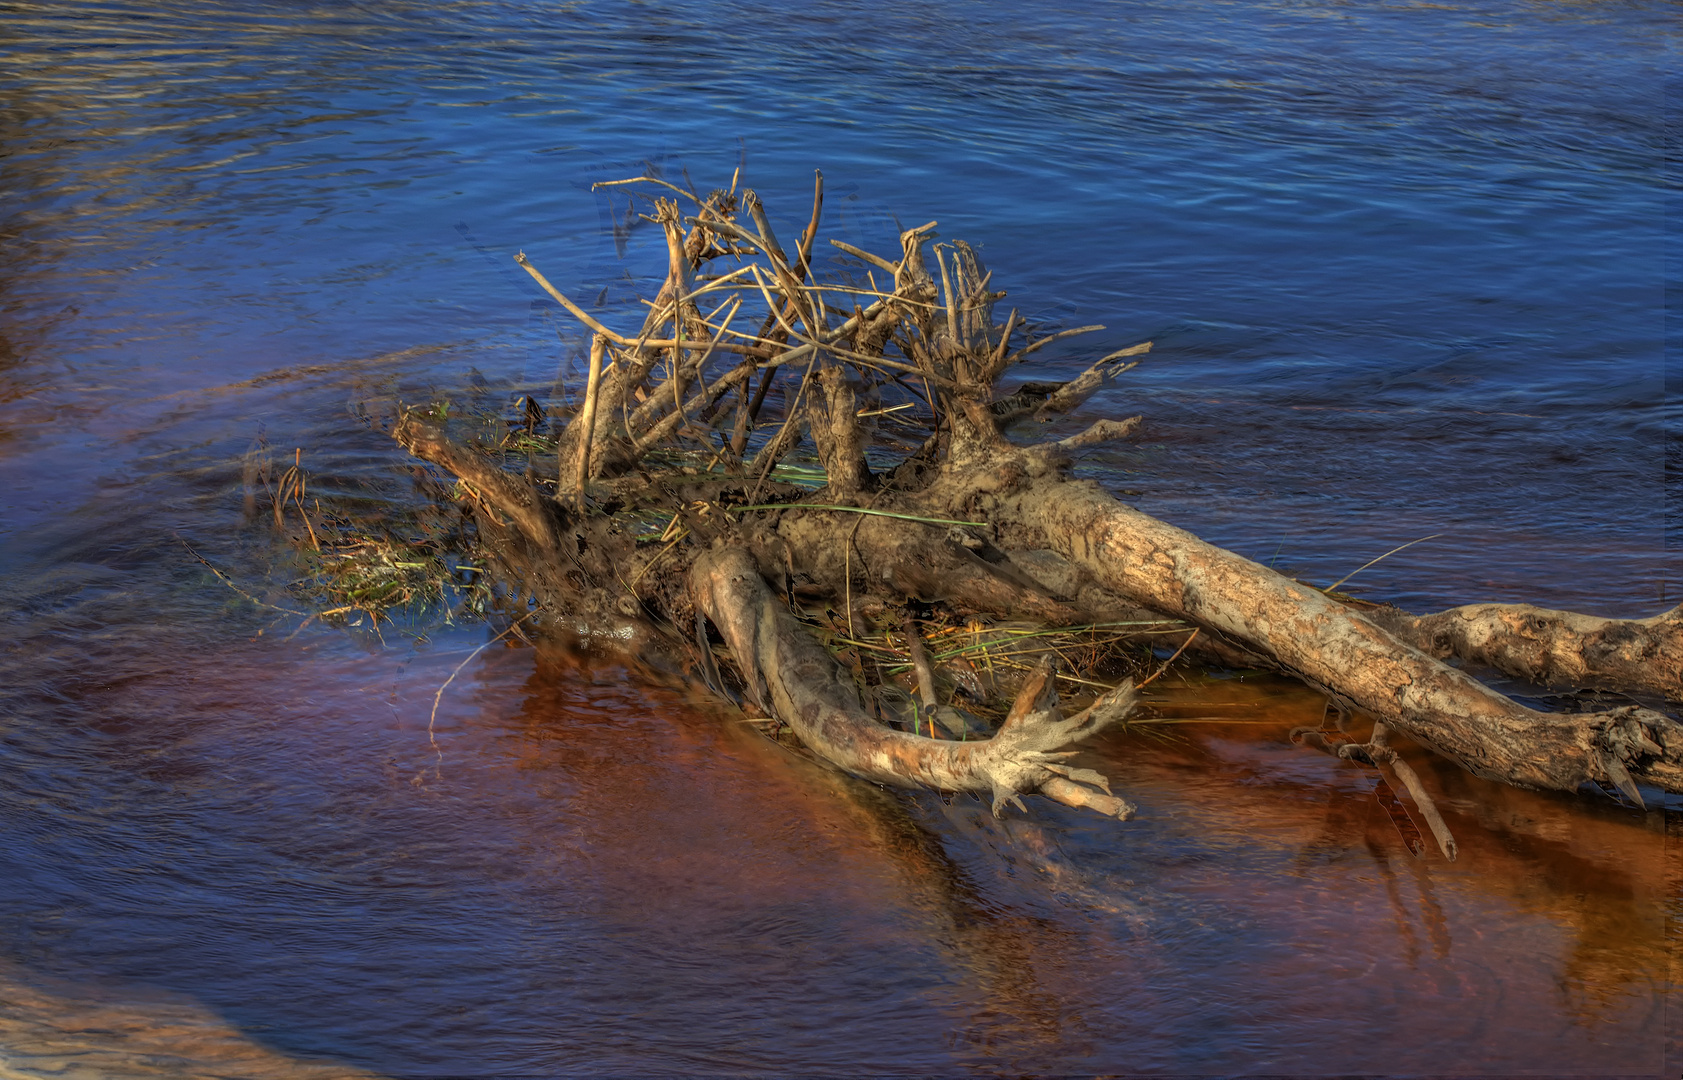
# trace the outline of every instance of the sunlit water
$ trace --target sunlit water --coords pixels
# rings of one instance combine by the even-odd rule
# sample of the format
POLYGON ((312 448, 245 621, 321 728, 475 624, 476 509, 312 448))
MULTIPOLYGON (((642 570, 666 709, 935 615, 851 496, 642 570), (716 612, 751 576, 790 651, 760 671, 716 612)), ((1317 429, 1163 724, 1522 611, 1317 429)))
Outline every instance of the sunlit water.
POLYGON ((474 392, 492 405, 575 372, 577 340, 509 259, 521 247, 563 288, 623 320, 662 268, 648 229, 614 235, 626 207, 587 188, 646 168, 722 185, 739 162, 789 232, 803 221, 814 166, 828 178, 825 234, 880 249, 901 220, 975 242, 1013 303, 1046 325, 1107 325, 1030 372, 1045 378, 1125 343, 1155 340, 1150 360, 1073 422, 1143 411, 1145 437, 1083 466, 1144 508, 1289 572, 1326 583, 1398 543, 1443 533, 1357 576, 1367 595, 1418 608, 1520 598, 1611 614, 1650 615, 1678 602, 1675 375, 1665 368, 1664 97, 1672 7, 1640 3, 809 6, 803 13, 744 4, 111 4, 0 7, 0 822, 0 1067, 26 1075, 316 1075, 325 1067, 389 1075, 1037 1071, 1675 1074, 1680 822, 1601 801, 1499 789, 1418 756, 1461 844, 1460 861, 1409 857, 1361 769, 1290 747, 1285 731, 1320 718, 1321 698, 1284 682, 1230 679, 1168 685, 1165 713, 1236 720, 1098 740, 1091 755, 1143 809, 1125 826, 1047 805, 1001 826, 970 801, 888 796, 828 775, 699 702, 623 668, 494 647, 438 688, 486 635, 473 627, 380 642, 256 611, 193 558, 196 551, 273 601, 271 536, 242 516, 241 456, 260 439, 347 483, 402 488, 402 461, 362 415, 437 392, 474 392))

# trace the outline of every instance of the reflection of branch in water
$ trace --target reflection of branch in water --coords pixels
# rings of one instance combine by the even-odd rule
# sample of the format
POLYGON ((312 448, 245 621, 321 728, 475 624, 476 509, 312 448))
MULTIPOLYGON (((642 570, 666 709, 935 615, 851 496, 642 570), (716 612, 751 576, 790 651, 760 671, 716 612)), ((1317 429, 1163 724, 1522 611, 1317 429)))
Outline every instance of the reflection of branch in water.
POLYGON ((1567 930, 1571 950, 1563 955, 1562 984, 1582 994, 1576 1005, 1587 1018, 1664 982, 1668 961, 1664 904, 1676 893, 1666 882, 1676 855, 1667 851, 1661 814, 1638 814, 1619 807, 1574 805, 1545 793, 1532 793, 1478 780, 1450 766, 1425 759, 1417 762, 1429 771, 1467 844, 1487 868, 1476 880, 1486 889, 1500 893, 1521 909, 1546 915, 1567 930))
MULTIPOLYGON (((1644 829, 1642 817, 1613 806, 1598 808, 1478 779, 1450 764, 1417 757, 1415 763, 1437 790, 1445 818, 1459 836, 1467 871, 1453 875, 1436 859, 1403 859, 1420 883, 1421 917, 1437 956, 1447 956, 1453 945, 1448 913, 1436 894, 1439 886, 1457 898, 1452 908, 1483 922, 1538 914, 1566 930, 1560 956, 1565 984, 1583 993, 1577 1008, 1587 1017, 1660 984, 1667 967, 1663 898, 1667 897, 1665 839, 1644 829)), ((1343 844, 1330 832, 1341 819, 1332 811, 1357 799, 1375 807, 1371 795, 1329 790, 1303 775, 1259 772, 1256 762, 1222 749, 1239 736, 1228 728, 1216 736, 1188 727, 1184 741, 1168 747, 1127 736, 1130 755, 1149 750, 1154 767, 1176 766, 1177 775, 1199 775, 1199 784, 1220 789, 1224 818, 1279 820, 1286 805, 1332 801, 1316 839, 1296 852, 1299 870, 1355 845, 1357 824, 1343 844)), ((1295 718, 1286 713, 1276 734, 1259 734, 1257 746, 1284 739, 1295 718)), ((1381 830, 1371 841, 1392 853, 1381 830)), ((1247 842, 1259 843, 1266 834, 1255 833, 1247 842)), ((1331 772, 1321 782, 1338 783, 1331 772)))
POLYGON ((1452 942, 1447 915, 1438 899, 1431 875, 1425 865, 1418 859, 1403 860, 1415 880, 1421 902, 1420 914, 1433 946, 1434 956, 1441 960, 1449 956, 1452 942))
POLYGON ((1308 878, 1316 867, 1335 861, 1355 849, 1357 837, 1364 833, 1373 802, 1366 795, 1354 794, 1341 788, 1327 788, 1323 793, 1325 797, 1325 812, 1316 835, 1296 850, 1291 863, 1291 872, 1295 877, 1308 878))
POLYGON ((1419 941, 1398 886, 1397 877, 1384 850, 1377 844, 1370 829, 1364 836, 1365 846, 1380 874, 1389 903, 1391 907, 1406 961, 1411 968, 1416 967, 1420 956, 1419 941))
POLYGON ((938 924, 928 938, 946 950, 951 965, 974 979, 974 992, 931 1003, 954 1016, 951 1031, 960 1048, 979 1050, 991 1061, 1034 1060, 1067 1042, 1066 1020, 1070 1013, 1058 997, 1041 987, 1034 971, 1058 932, 1054 927, 991 902, 952 857, 941 840, 917 820, 915 808, 929 800, 942 801, 949 815, 996 822, 985 806, 962 793, 948 801, 932 795, 893 793, 829 770, 814 768, 844 805, 863 836, 896 866, 909 905, 938 924))
MULTIPOLYGON (((1333 863, 1357 849, 1358 839, 1379 873, 1396 926, 1403 958, 1409 967, 1416 967, 1420 956, 1420 944, 1411 913, 1402 895, 1390 857, 1375 832, 1385 827, 1374 818, 1388 809, 1369 795, 1332 788, 1326 791, 1326 811, 1317 834, 1298 850, 1292 860, 1292 874, 1306 879, 1319 867, 1333 863)), ((1449 940, 1442 912, 1424 879, 1419 859, 1403 859, 1420 881, 1424 907, 1422 915, 1439 960, 1447 956, 1449 940)))
MULTIPOLYGON (((1058 856, 1063 829, 1012 820, 1006 833, 974 802, 888 793, 781 750, 710 708, 673 707, 655 724, 604 713, 600 722, 580 723, 556 694, 554 678, 534 683, 521 720, 531 737, 508 744, 564 770, 568 791, 589 790, 584 825, 596 850, 614 852, 614 876, 624 861, 650 855, 659 882, 690 880, 695 866, 718 874, 713 887, 735 900, 734 864, 647 837, 674 813, 729 816, 749 830, 773 814, 777 827, 755 842, 776 847, 764 869, 807 871, 844 851, 854 870, 841 883, 888 882, 864 919, 879 919, 884 934, 917 944, 917 1005, 936 1008, 956 1060, 1004 1070, 1036 1060, 1069 1060, 1069 1045, 1082 1039, 1079 1017, 1104 1010, 1123 988, 1096 1000, 1084 970, 1114 974, 1107 937, 1123 920, 1106 916, 1087 923, 1060 910, 1066 892, 1079 908, 1104 888, 1058 856)), ((1321 912, 1311 925, 1335 933, 1349 916, 1379 933, 1350 942, 1393 974, 1421 972, 1405 991, 1415 995, 1490 958, 1506 973, 1505 932, 1549 920, 1562 927, 1537 956, 1513 959, 1515 973, 1562 971, 1602 1001, 1651 988, 1664 938, 1657 899, 1659 844, 1639 844, 1624 818, 1600 820, 1560 801, 1452 775, 1426 775, 1464 849, 1455 873, 1437 858, 1409 859, 1380 817, 1365 774, 1351 766, 1295 753, 1284 738, 1302 711, 1294 703, 1275 731, 1250 740, 1224 726, 1217 735, 1185 725, 1186 740, 1162 747, 1133 733, 1095 742, 1088 751, 1126 766, 1131 783, 1169 788, 1167 799, 1185 811, 1187 858, 1215 864, 1193 874, 1212 888, 1276 885, 1295 860, 1308 888, 1357 901, 1363 910, 1321 912), (1474 821, 1468 808, 1512 811, 1514 821, 1474 821), (1418 897, 1405 888, 1395 858, 1417 876, 1418 897), (1227 851, 1240 852, 1230 875, 1218 863, 1227 851), (1389 931, 1381 888, 1397 921, 1389 931)), ((756 894, 769 926, 799 921, 801 935, 820 931, 783 903, 832 886, 792 876, 756 894)), ((1290 910, 1261 914, 1267 927, 1224 943, 1244 950, 1292 938, 1290 910)), ((1152 944, 1177 951, 1187 925, 1176 918, 1152 944)), ((617 878, 611 888, 641 899, 647 878, 617 878)), ((1170 968, 1203 960, 1169 951, 1160 959, 1170 968)), ((651 686, 654 676, 609 680, 651 686)), ((1562 1016, 1585 1012, 1568 1002, 1562 1016)))
MULTIPOLYGON (((1611 872, 1604 862, 1581 858, 1542 838, 1526 837, 1517 844, 1507 844, 1527 865, 1521 873, 1534 883, 1541 881, 1550 892, 1573 897, 1573 904, 1556 915, 1570 928, 1572 945, 1562 972, 1562 986, 1580 995, 1576 1005, 1586 1019, 1654 986, 1663 986, 1668 961, 1661 882, 1645 882, 1630 872, 1611 872)), ((1517 889, 1520 902, 1530 899, 1517 889)))
MULTIPOLYGON (((626 838, 641 846, 635 821, 657 821, 679 809, 693 815, 695 794, 755 813, 741 798, 744 791, 758 794, 780 815, 779 832, 792 825, 823 846, 829 836, 862 855, 864 865, 885 867, 894 898, 892 909, 910 914, 914 936, 936 956, 929 972, 939 989, 917 990, 964 1053, 996 1067, 1009 1062, 1025 1068, 1050 1059, 1069 1042, 1072 1004, 1043 986, 1037 973, 1070 953, 1077 943, 1058 923, 1000 903, 993 881, 976 881, 961 864, 963 840, 974 840, 983 858, 994 859, 1014 846, 960 831, 958 843, 926 816, 936 813, 937 798, 891 792, 823 766, 802 751, 753 733, 746 724, 725 722, 716 699, 701 701, 674 674, 639 668, 635 682, 644 687, 666 683, 690 706, 671 710, 665 724, 581 728, 569 718, 562 732, 555 684, 576 684, 590 661, 540 652, 539 664, 515 724, 526 732, 520 754, 542 753, 542 745, 564 750, 568 777, 595 792, 588 817, 610 832, 591 841, 605 846, 626 838), (679 783, 651 781, 650 755, 657 756, 666 771, 685 775, 679 783), (721 773, 690 772, 719 766, 721 741, 738 767, 721 773)), ((657 858, 663 867, 683 858, 657 846, 650 852, 622 853, 618 859, 657 858)), ((951 806, 992 822, 986 808, 961 795, 951 806)))
MULTIPOLYGON (((1086 871, 1066 855, 1063 848, 1064 829, 1032 817, 995 818, 985 806, 972 799, 956 797, 942 801, 944 817, 965 839, 984 851, 991 862, 998 864, 1005 875, 1019 885, 1024 902, 1032 904, 1051 898, 1084 911, 1099 912, 1122 917, 1134 931, 1143 928, 1142 909, 1120 898, 1123 887, 1086 871)), ((1048 802, 1036 802, 1033 808, 1050 807, 1048 802)))

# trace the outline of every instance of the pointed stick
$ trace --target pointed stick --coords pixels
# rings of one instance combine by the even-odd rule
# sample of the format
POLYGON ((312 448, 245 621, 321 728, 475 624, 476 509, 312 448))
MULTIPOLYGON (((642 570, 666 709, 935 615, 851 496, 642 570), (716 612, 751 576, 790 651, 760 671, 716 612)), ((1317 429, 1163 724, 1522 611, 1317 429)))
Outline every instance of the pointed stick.
POLYGON ((799 239, 798 248, 799 277, 804 281, 810 272, 810 261, 820 220, 823 203, 823 178, 821 170, 815 170, 815 183, 812 212, 808 227, 799 239))
POLYGON ((575 466, 574 487, 577 507, 582 510, 584 505, 585 487, 588 476, 599 392, 603 358, 608 340, 607 336, 599 333, 592 337, 587 383, 582 411, 575 422, 581 425, 578 439, 574 440, 577 457, 575 466))
POLYGON ((931 665, 915 620, 908 617, 903 628, 908 645, 908 650, 914 665, 920 698, 929 724, 930 737, 935 738, 934 711, 938 704, 931 665))

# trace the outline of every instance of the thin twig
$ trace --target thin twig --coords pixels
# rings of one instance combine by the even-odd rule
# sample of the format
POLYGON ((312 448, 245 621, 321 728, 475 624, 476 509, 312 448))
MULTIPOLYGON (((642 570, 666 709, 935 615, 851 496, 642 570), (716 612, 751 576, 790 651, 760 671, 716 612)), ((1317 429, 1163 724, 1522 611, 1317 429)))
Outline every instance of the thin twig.
POLYGON ((588 476, 594 436, 595 417, 597 412, 603 356, 608 339, 599 333, 592 340, 585 398, 582 410, 577 422, 581 425, 578 439, 573 441, 577 459, 573 481, 577 506, 582 512, 585 502, 585 489, 588 476))
POLYGON ((1019 362, 1027 356, 1047 345, 1062 339, 1082 334, 1105 330, 1103 325, 1090 325, 1058 332, 1039 339, 1010 355, 1005 365, 1009 367, 1019 362))
POLYGON ((701 201, 694 194, 663 180, 648 175, 616 181, 601 181, 592 184, 591 188, 592 192, 598 188, 613 187, 641 183, 653 183, 667 188, 683 196, 700 205, 701 201))
POLYGON ((903 628, 916 677, 919 693, 929 725, 929 738, 935 738, 934 713, 938 701, 935 691, 933 672, 915 620, 908 616, 903 628))
MULTIPOLYGON (((593 332, 604 336, 617 345, 624 347, 635 344, 640 348, 667 348, 675 344, 676 338, 658 339, 634 339, 610 329, 591 316, 552 285, 526 258, 521 251, 515 257, 515 261, 525 269, 546 292, 593 332)), ((718 350, 762 357, 766 355, 765 350, 731 343, 721 343, 717 345, 718 350)))
POLYGON ((895 293, 886 292, 875 288, 866 289, 860 287, 828 283, 822 286, 804 284, 800 287, 803 291, 810 292, 820 290, 855 295, 871 296, 891 300, 898 304, 935 310, 939 309, 941 305, 918 300, 895 293))
POLYGON ((828 242, 846 253, 873 265, 891 274, 897 273, 898 265, 864 250, 842 241, 832 238, 828 242))
POLYGON ((940 271, 945 301, 945 310, 950 346, 954 351, 954 357, 957 357, 959 346, 958 316, 957 309, 958 301, 952 285, 952 280, 942 250, 942 245, 936 244, 934 250, 940 271))
POLYGON ((427 727, 429 741, 436 753, 435 772, 435 779, 438 778, 442 760, 442 751, 435 738, 434 727, 437 713, 443 693, 465 666, 487 648, 515 630, 523 622, 537 614, 536 609, 526 614, 489 640, 473 650, 456 667, 436 692, 427 727))
POLYGON ((746 287, 735 279, 749 273, 750 266, 746 265, 717 278, 709 279, 700 287, 682 297, 682 302, 691 303, 695 298, 728 287, 742 288, 746 287))
POLYGON ((1376 558, 1371 560, 1332 584, 1321 590, 1325 594, 1333 591, 1363 570, 1402 550, 1424 541, 1440 537, 1446 534, 1432 534, 1417 539, 1396 547, 1376 558))
MULTIPOLYGON (((763 275, 757 264, 751 264, 750 268, 754 271, 753 276, 775 321, 790 337, 800 338, 799 334, 785 319, 780 309, 786 305, 774 302, 768 288, 763 279, 763 275)), ((803 322, 807 321, 805 314, 797 306, 790 304, 795 307, 796 314, 800 317, 803 322)))
POLYGON ((1019 311, 1013 307, 1006 321, 1000 342, 991 358, 987 375, 992 378, 997 378, 1005 365, 1005 359, 1009 346, 1010 339, 1019 319, 1019 311))
POLYGON ((530 274, 545 291, 579 320, 597 334, 605 336, 617 344, 624 345, 629 344, 629 340, 604 326, 558 290, 527 259, 523 251, 515 255, 515 261, 530 274))
POLYGON ((805 280, 810 273, 811 256, 820 222, 823 203, 823 178, 821 170, 815 170, 815 183, 812 209, 808 227, 798 240, 797 253, 801 280, 805 280))
POLYGON ((1426 791, 1419 776, 1409 764, 1393 752, 1387 763, 1394 771, 1410 794, 1426 821, 1447 861, 1454 862, 1458 852, 1457 843, 1437 809, 1435 803, 1426 791))
POLYGON ((1194 628, 1187 639, 1156 672, 1137 685, 1136 689, 1146 686, 1166 672, 1171 664, 1179 657, 1197 636, 1201 628, 1194 628))
MULTIPOLYGON (((927 371, 920 367, 856 352, 834 344, 837 335, 824 335, 830 340, 815 340, 789 328, 789 336, 802 343, 800 347, 761 363, 762 368, 775 367, 789 362, 806 349, 826 351, 840 358, 849 360, 861 366, 877 369, 885 373, 898 372, 919 376, 926 381, 952 391, 963 389, 960 383, 927 371)), ((750 338, 757 341, 767 341, 762 338, 750 338)))
POLYGON ((1376 722, 1367 744, 1361 748, 1375 764, 1389 766, 1408 791, 1426 821, 1447 861, 1455 861, 1458 849, 1456 842, 1417 773, 1388 743, 1388 726, 1382 722, 1376 722))

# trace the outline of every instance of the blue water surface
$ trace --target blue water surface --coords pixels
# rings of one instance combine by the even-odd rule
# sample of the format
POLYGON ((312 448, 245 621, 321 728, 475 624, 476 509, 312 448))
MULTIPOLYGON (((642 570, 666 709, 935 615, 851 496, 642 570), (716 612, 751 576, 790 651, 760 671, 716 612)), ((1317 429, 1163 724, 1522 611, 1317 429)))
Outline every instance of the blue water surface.
MULTIPOLYGON (((1367 575, 1391 598, 1418 603, 1526 596, 1632 614, 1661 604, 1665 517, 1664 94, 1670 9, 1658 4, 1340 4, 1235 3, 764 7, 747 4, 524 5, 440 3, 343 5, 9 5, 7 383, 45 408, 108 409, 112 400, 221 384, 284 366, 447 342, 499 350, 498 374, 541 379, 566 360, 551 307, 508 260, 521 247, 564 289, 624 306, 661 266, 637 231, 623 260, 608 223, 625 209, 588 186, 654 165, 705 187, 726 184, 738 162, 791 232, 804 218, 814 167, 829 177, 828 233, 881 244, 899 223, 939 219, 943 235, 972 239, 1025 314, 1049 323, 1102 322, 1106 333, 1045 360, 1054 369, 1135 339, 1156 341, 1153 359, 1097 411, 1143 410, 1150 424, 1146 445, 1110 460, 1148 508, 1310 575, 1337 576, 1387 547, 1435 531, 1449 536, 1367 575)), ((41 504, 26 473, 10 521, 19 528, 41 504)), ((53 441, 26 409, 13 438, 53 441)))

